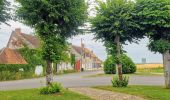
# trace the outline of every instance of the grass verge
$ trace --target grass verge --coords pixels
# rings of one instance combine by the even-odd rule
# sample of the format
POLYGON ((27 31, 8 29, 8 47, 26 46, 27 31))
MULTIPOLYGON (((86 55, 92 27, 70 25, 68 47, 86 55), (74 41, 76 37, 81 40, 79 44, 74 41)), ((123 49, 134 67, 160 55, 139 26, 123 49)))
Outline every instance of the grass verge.
POLYGON ((98 86, 93 88, 99 89, 111 91, 116 92, 124 93, 138 96, 142 97, 148 100, 170 100, 170 90, 168 89, 163 88, 165 87, 157 86, 130 86, 123 88, 117 88, 110 86, 98 86))
POLYGON ((51 95, 44 95, 40 94, 39 89, 27 89, 29 90, 24 90, 8 91, 0 91, 0 100, 92 100, 89 97, 69 91, 66 90, 62 93, 55 94, 51 95))
MULTIPOLYGON (((158 67, 154 68, 141 68, 137 69, 137 72, 133 74, 125 74, 123 75, 129 76, 134 75, 147 76, 163 76, 163 67, 158 67)), ((84 78, 93 77, 102 77, 113 76, 113 74, 108 74, 101 73, 92 75, 83 76, 84 78)))

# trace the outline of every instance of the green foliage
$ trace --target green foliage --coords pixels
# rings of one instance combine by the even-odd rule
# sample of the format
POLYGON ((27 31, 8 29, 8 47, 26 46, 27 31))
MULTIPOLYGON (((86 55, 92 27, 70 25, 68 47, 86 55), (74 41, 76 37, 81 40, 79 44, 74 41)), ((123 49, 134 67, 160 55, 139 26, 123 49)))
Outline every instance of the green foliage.
POLYGON ((124 76, 123 75, 123 80, 119 80, 118 76, 114 76, 112 82, 112 86, 115 87, 127 87, 128 86, 129 78, 130 77, 124 76))
POLYGON ((38 65, 40 65, 45 66, 45 62, 42 57, 42 51, 39 49, 30 49, 27 47, 23 47, 25 48, 22 48, 18 50, 21 54, 23 58, 27 61, 28 64, 25 65, 29 67, 24 68, 25 71, 30 70, 31 70, 35 71, 35 67, 38 65))
POLYGON ((16 11, 19 19, 24 23, 29 26, 31 26, 36 29, 36 34, 38 34, 44 43, 43 44, 43 58, 46 60, 50 61, 59 62, 59 61, 64 58, 61 58, 65 52, 65 47, 66 47, 65 43, 67 38, 72 36, 78 34, 78 26, 81 26, 84 22, 87 17, 87 8, 86 4, 84 0, 16 0, 20 5, 16 11))
POLYGON ((44 40, 43 44, 42 49, 43 47, 42 52, 43 59, 52 61, 56 63, 59 63, 61 61, 68 61, 69 59, 69 57, 67 53, 66 53, 68 50, 68 45, 66 41, 62 38, 61 37, 57 37, 54 35, 48 35, 48 38, 44 37, 43 38, 43 42, 44 40))
POLYGON ((115 74, 116 72, 116 64, 113 58, 114 57, 109 57, 105 60, 104 65, 104 70, 105 74, 115 74))
POLYGON ((148 46, 150 50, 154 52, 158 52, 163 54, 165 52, 170 49, 170 45, 169 41, 160 39, 161 40, 157 40, 151 41, 150 42, 148 46))
POLYGON ((32 72, 28 71, 30 72, 22 71, 17 72, 5 71, 0 71, 0 81, 4 81, 13 80, 25 79, 30 78, 40 77, 41 76, 37 76, 33 73, 35 72, 32 72))
POLYGON ((41 50, 31 49, 27 48, 29 47, 25 47, 21 49, 18 49, 18 52, 20 52, 22 56, 27 62, 29 64, 0 64, 0 80, 4 80, 2 81, 9 80, 13 80, 20 79, 29 78, 36 77, 34 73, 35 73, 35 69, 37 65, 42 65, 44 68, 45 64, 45 63, 43 59, 42 58, 41 50), (22 70, 24 71, 21 71, 22 70), (17 77, 19 78, 16 78, 17 77))
POLYGON ((71 65, 75 65, 76 61, 75 54, 71 54, 71 65))
POLYGON ((122 67, 122 71, 124 74, 135 73, 136 71, 136 66, 132 60, 132 59, 128 57, 128 56, 124 54, 124 55, 121 56, 122 67))
POLYGON ((135 19, 133 15, 134 9, 134 4, 132 1, 128 0, 106 0, 106 2, 99 1, 98 4, 96 17, 91 20, 92 26, 95 33, 95 37, 104 41, 105 42, 110 42, 110 44, 111 44, 115 43, 115 39, 116 35, 120 36, 120 41, 123 45, 126 41, 132 42, 137 40, 137 38, 142 38, 143 36, 143 34, 139 32, 140 28, 141 27, 137 24, 135 19))
POLYGON ((11 17, 10 16, 9 9, 10 11, 9 7, 10 3, 6 0, 0 0, 0 24, 3 23, 7 24, 6 21, 8 21, 11 17))
POLYGON ((135 6, 136 12, 136 18, 138 19, 138 23, 139 23, 141 27, 143 27, 144 30, 146 34, 150 39, 149 49, 152 51, 156 52, 163 53, 168 50, 169 50, 170 44, 170 32, 169 34, 170 28, 170 0, 137 0, 136 7, 135 6))
MULTIPOLYGON (((122 66, 122 70, 123 74, 135 73, 136 71, 136 66, 132 60, 132 59, 127 56, 128 55, 123 54, 121 57, 120 62, 121 60, 122 66)), ((111 57, 108 57, 104 63, 104 72, 107 74, 115 74, 116 72, 116 59, 118 59, 114 56, 115 57, 109 56, 111 57)))
POLYGON ((63 88, 61 85, 62 84, 56 83, 52 83, 51 85, 44 87, 40 89, 40 94, 53 94, 61 92, 63 88))

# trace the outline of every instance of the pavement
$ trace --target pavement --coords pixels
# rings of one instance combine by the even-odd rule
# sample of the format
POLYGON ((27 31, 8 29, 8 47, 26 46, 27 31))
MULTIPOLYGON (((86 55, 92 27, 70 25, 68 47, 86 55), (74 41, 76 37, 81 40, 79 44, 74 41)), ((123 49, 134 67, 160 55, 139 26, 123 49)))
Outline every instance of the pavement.
MULTIPOLYGON (((83 76, 99 74, 104 72, 101 70, 96 70, 94 71, 87 71, 79 73, 74 73, 70 74, 60 75, 54 76, 54 82, 58 82, 62 84, 65 88, 83 87, 100 86, 107 85, 111 85, 111 83, 112 77, 110 76, 92 77, 83 77, 83 76)), ((28 79, 13 81, 8 81, 0 82, 0 90, 13 90, 24 89, 39 88, 43 86, 45 86, 45 77, 40 78, 28 79)), ((164 77, 162 76, 130 76, 129 83, 131 85, 158 85, 163 86, 164 84, 164 77)))

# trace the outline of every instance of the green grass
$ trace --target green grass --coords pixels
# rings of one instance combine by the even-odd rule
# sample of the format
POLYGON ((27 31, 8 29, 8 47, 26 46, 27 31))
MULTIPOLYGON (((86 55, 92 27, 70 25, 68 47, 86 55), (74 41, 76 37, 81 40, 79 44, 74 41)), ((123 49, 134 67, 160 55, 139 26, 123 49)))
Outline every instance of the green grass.
POLYGON ((148 100, 170 100, 170 90, 168 89, 163 88, 165 87, 157 86, 129 86, 125 88, 115 88, 111 86, 100 86, 96 87, 93 87, 99 89, 112 91, 117 92, 129 94, 139 96, 144 98, 148 100))
POLYGON ((69 91, 66 90, 62 93, 55 94, 51 95, 42 95, 40 94, 38 89, 27 89, 29 90, 24 90, 8 91, 0 91, 0 100, 91 100, 90 98, 76 93, 69 91))
MULTIPOLYGON (((163 68, 161 67, 157 67, 159 68, 145 68, 137 69, 137 72, 133 74, 125 74, 123 75, 129 76, 134 75, 147 76, 157 76, 155 75, 162 76, 163 74, 163 68)), ((83 76, 84 78, 93 77, 102 77, 113 76, 113 74, 108 74, 101 73, 92 75, 83 76)))

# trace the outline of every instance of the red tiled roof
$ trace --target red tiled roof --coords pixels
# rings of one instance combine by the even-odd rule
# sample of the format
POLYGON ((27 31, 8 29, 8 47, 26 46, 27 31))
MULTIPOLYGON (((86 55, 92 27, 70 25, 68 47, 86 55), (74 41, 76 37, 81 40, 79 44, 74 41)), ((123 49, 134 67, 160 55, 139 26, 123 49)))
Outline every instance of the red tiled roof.
POLYGON ((19 54, 21 53, 19 53, 15 50, 9 48, 5 48, 1 50, 0 53, 0 64, 27 64, 27 63, 24 58, 19 54))

